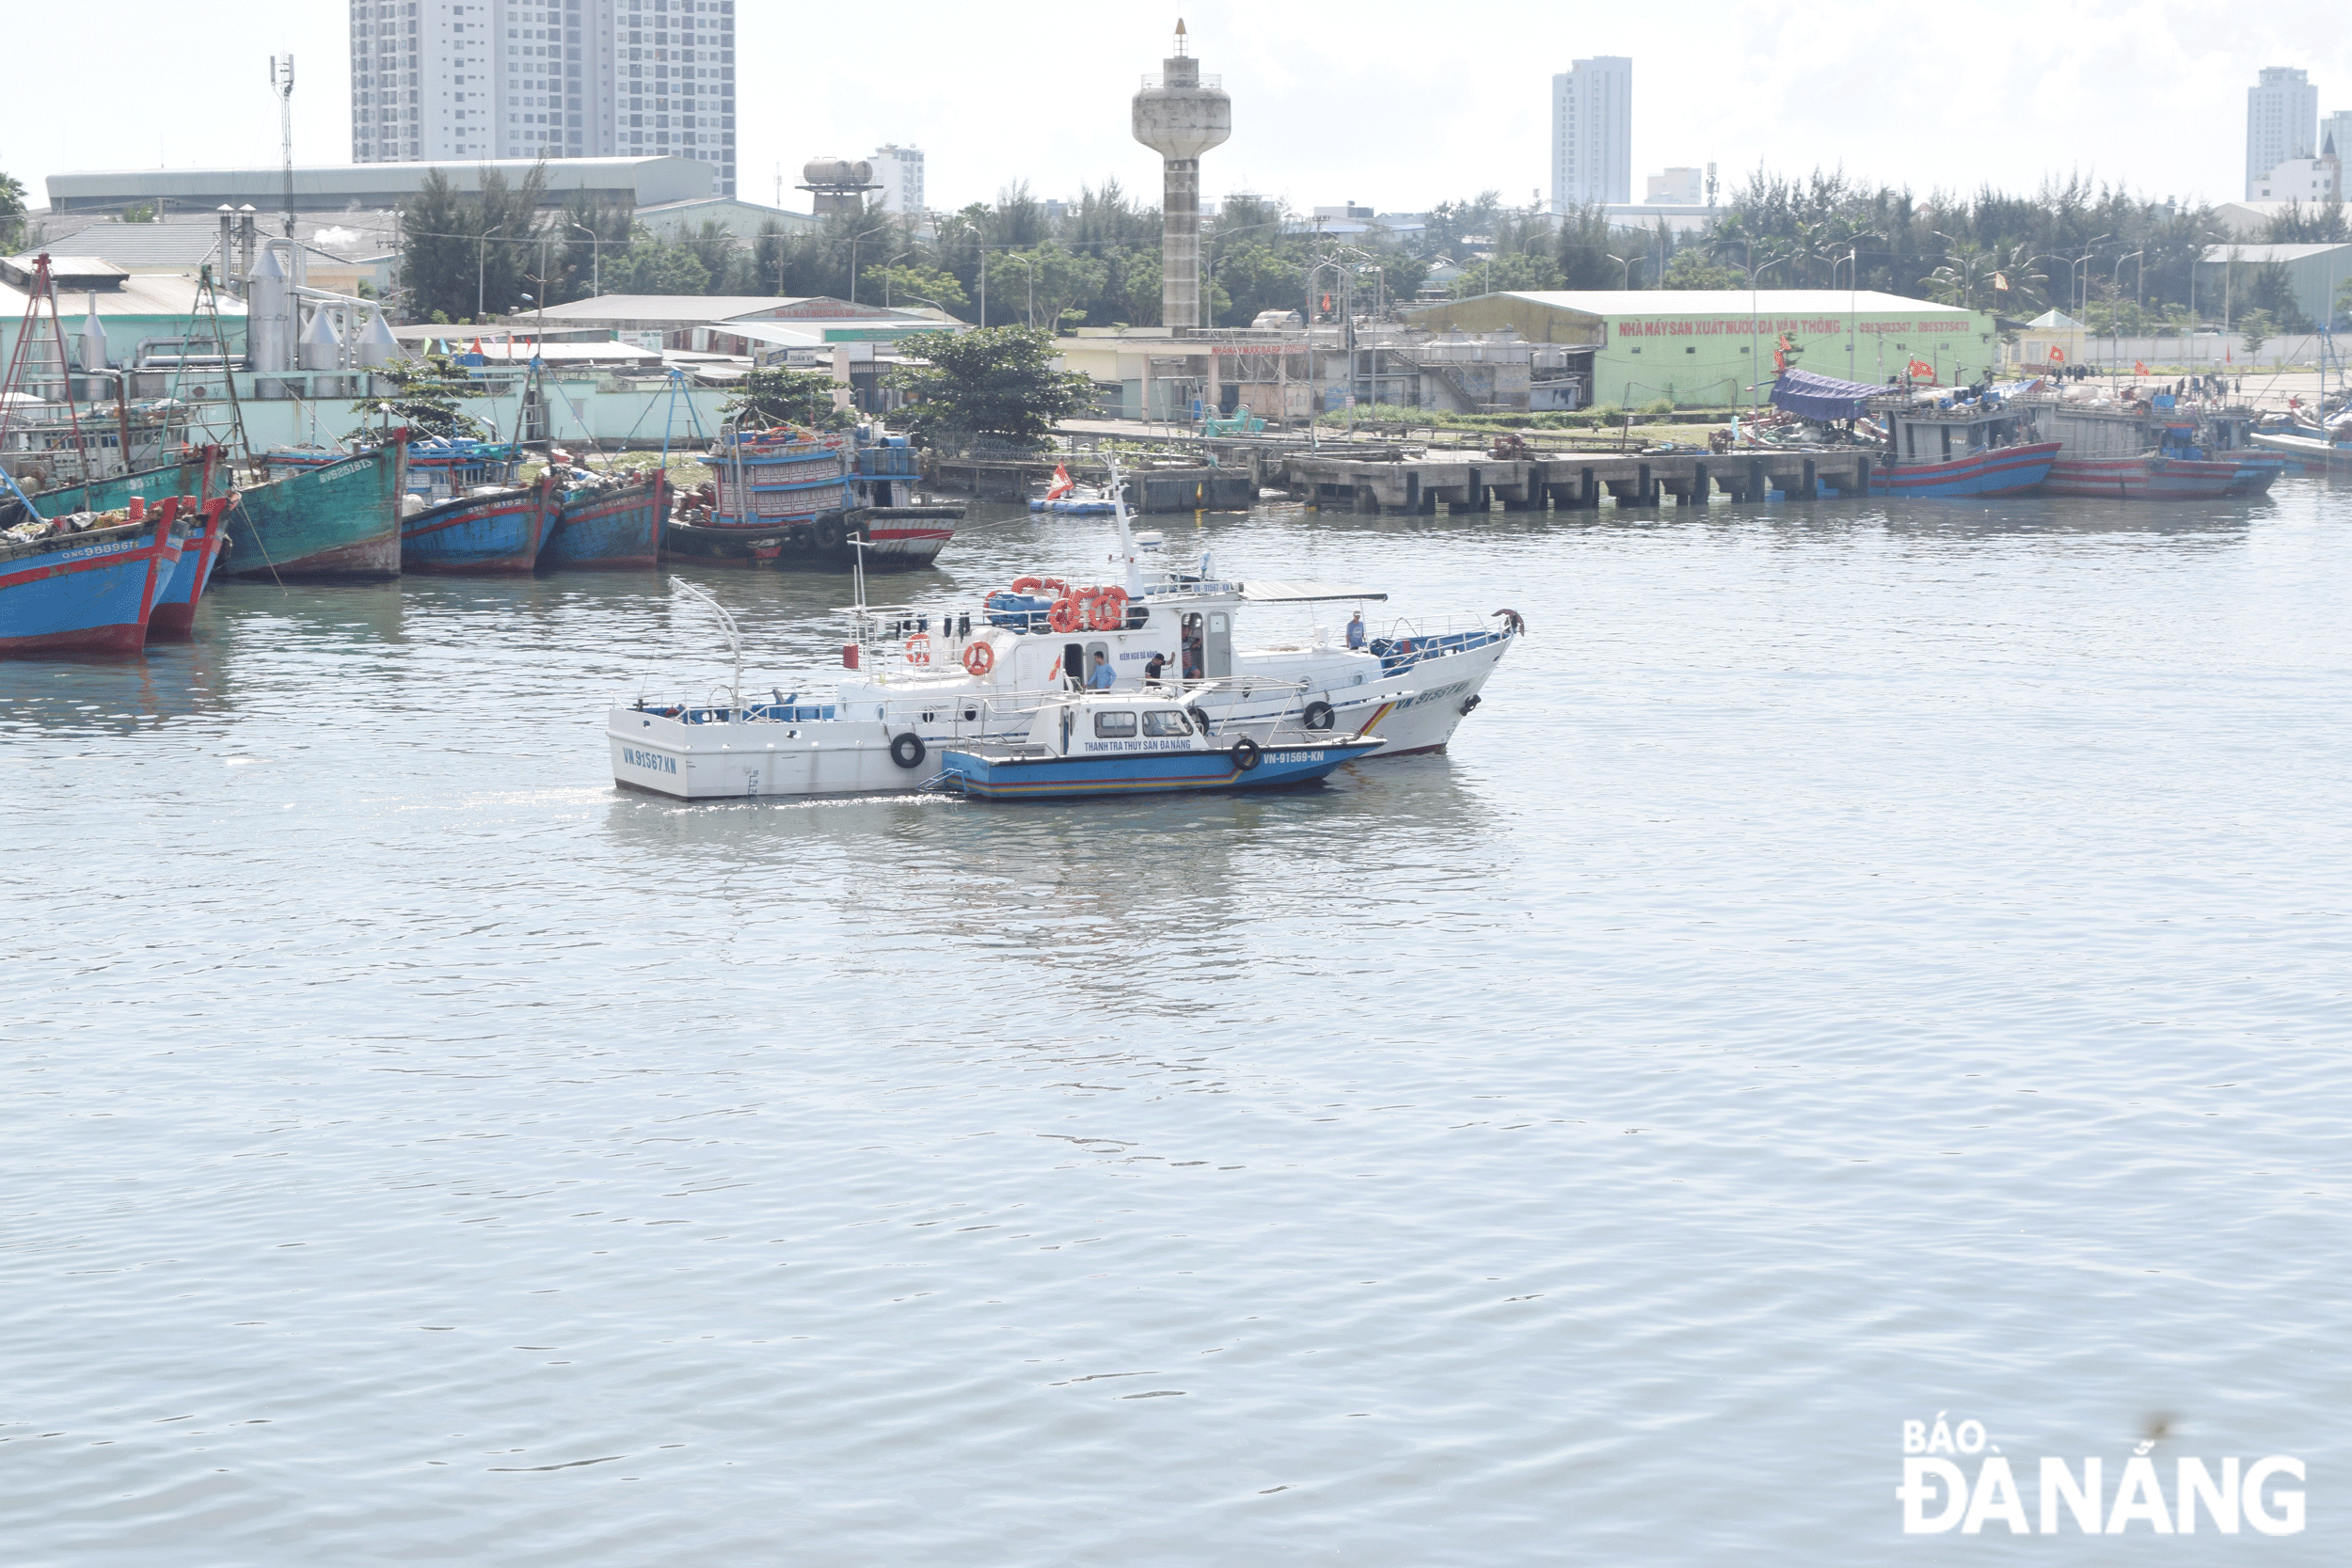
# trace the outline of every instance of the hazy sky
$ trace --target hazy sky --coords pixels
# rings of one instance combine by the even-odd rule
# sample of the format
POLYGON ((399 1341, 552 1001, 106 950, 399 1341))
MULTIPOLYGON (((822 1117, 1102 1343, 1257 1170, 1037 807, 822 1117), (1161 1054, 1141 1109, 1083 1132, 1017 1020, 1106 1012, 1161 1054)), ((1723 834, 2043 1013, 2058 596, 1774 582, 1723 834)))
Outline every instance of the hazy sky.
MULTIPOLYGON (((2352 29, 2328 24, 2326 8, 2101 0, 2021 6, 1746 3, 1323 4, 1184 0, 1195 53, 1234 98, 1235 135, 1203 161, 1207 194, 1258 189, 1304 207, 1350 200, 1404 211, 1494 186, 1515 203, 1548 186, 1549 77, 1582 55, 1625 54, 1634 62, 1634 181, 1672 164, 1719 163, 1726 185, 1759 164, 1793 173, 1822 166, 1915 187, 2035 186, 2045 174, 2077 170, 2153 194, 2227 199, 2242 195, 2245 90, 2263 65, 2303 66, 2320 89, 2322 114, 2352 106, 2352 29)), ((814 154, 862 155, 887 140, 925 148, 932 205, 960 206, 1023 177, 1043 197, 1114 176, 1156 198, 1157 162, 1128 135, 1128 98, 1166 51, 1177 9, 1089 3, 808 5, 739 0, 740 195, 771 200, 781 164, 787 205, 806 210, 789 178, 814 154)), ((273 49, 296 53, 295 157, 301 164, 348 161, 347 7, 334 0, 87 0, 79 6, 10 6, 8 55, 45 66, 13 73, 0 133, 0 164, 45 205, 44 176, 74 168, 276 163, 279 125, 265 62, 273 49)))

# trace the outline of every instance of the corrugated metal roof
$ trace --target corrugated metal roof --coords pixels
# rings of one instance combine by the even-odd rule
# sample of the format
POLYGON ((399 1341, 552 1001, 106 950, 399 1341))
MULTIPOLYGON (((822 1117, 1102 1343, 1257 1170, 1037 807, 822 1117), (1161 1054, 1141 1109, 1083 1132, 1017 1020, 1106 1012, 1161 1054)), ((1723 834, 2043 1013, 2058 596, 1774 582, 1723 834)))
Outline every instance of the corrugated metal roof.
MULTIPOLYGON (((1772 313, 1779 314, 1821 313, 1843 315, 1852 309, 1879 313, 1898 311, 1914 315, 1969 315, 1965 309, 1870 291, 1785 289, 1750 291, 1733 290, 1547 291, 1513 291, 1497 293, 1552 308, 1594 315, 1674 315, 1772 313)), ((1473 277, 1478 269, 1474 264, 1463 270, 1473 277)))

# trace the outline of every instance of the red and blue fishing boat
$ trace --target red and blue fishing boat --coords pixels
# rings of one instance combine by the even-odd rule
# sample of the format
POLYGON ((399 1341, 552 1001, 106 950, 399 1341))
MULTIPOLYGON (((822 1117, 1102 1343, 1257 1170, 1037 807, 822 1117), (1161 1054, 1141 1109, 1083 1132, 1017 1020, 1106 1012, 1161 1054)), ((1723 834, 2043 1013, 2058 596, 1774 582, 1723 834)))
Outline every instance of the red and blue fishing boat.
POLYGON ((199 604, 228 547, 226 515, 233 502, 230 496, 201 499, 192 496, 167 499, 162 504, 167 521, 194 518, 171 578, 156 599, 148 622, 148 640, 185 640, 193 636, 193 621, 199 604))
POLYGON ((281 470, 281 476, 238 491, 228 517, 230 578, 270 579, 381 579, 398 577, 403 565, 400 506, 407 432, 394 429, 381 446, 327 464, 281 470))
POLYGON ((567 569, 653 569, 658 564, 667 516, 670 488, 665 471, 656 467, 642 479, 610 486, 593 483, 564 490, 559 514, 540 560, 541 566, 567 569))
POLYGON ((34 519, 0 534, 0 655, 65 652, 136 653, 145 642, 151 614, 178 567, 189 529, 171 507, 146 508, 142 500, 131 509, 140 515, 77 515, 66 519, 34 519))
POLYGON ((1893 388, 1835 379, 1791 367, 1779 372, 1771 397, 1775 405, 1820 422, 1853 421, 1874 413, 1884 420, 1888 437, 1886 454, 1870 472, 1871 487, 1881 495, 1952 499, 2023 494, 2042 485, 2061 444, 2036 438, 2029 412, 1998 388, 1893 388))
POLYGON ((435 574, 502 574, 532 572, 560 514, 561 502, 553 471, 547 471, 532 485, 499 489, 426 508, 404 518, 401 525, 401 564, 404 571, 435 574))

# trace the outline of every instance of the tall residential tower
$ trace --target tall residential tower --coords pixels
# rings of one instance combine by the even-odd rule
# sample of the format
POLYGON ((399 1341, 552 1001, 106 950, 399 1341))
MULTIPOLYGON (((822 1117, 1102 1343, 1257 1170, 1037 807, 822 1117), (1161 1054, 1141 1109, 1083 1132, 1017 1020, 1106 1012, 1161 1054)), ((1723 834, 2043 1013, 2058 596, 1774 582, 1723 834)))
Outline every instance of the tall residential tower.
POLYGON ((711 163, 720 193, 736 192, 734 0, 350 0, 353 160, 363 163, 485 158, 676 155, 711 163))
POLYGON ((2302 69, 2269 68, 2259 71, 2258 85, 2249 88, 2246 148, 2246 198, 2254 198, 2258 184, 2279 165, 2289 160, 2312 158, 2317 152, 2318 95, 2302 69))
POLYGON ((1630 146, 1631 59, 1620 56, 1597 56, 1572 62, 1571 71, 1552 77, 1552 206, 1555 213, 1594 203, 1614 204, 1631 201, 1630 146))

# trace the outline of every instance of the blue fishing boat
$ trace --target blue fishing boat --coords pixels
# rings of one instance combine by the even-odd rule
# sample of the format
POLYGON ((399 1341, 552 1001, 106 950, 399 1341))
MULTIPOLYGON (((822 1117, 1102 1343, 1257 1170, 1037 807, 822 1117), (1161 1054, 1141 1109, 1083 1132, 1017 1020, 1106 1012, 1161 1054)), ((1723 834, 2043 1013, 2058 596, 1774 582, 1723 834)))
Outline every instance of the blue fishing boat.
POLYGON ((502 574, 532 572, 559 513, 561 504, 553 471, 547 471, 531 486, 507 488, 449 501, 407 515, 401 523, 401 564, 404 571, 433 574, 502 574))
POLYGON ((638 480, 605 484, 598 476, 563 491, 559 514, 540 559, 540 565, 563 569, 654 569, 658 563, 669 502, 669 485, 665 472, 657 467, 638 480))
POLYGON ((937 786, 981 800, 1064 799, 1273 788, 1318 781, 1344 764, 1382 749, 1385 740, 1301 732, 1289 741, 1278 731, 1263 742, 1244 735, 1220 743, 1198 701, 1201 689, 1195 688, 1179 703, 1176 692, 1093 692, 1049 699, 1039 706, 1025 739, 1014 741, 954 741, 943 746, 937 786))
MULTIPOLYGON (((192 496, 206 498, 228 495, 233 477, 225 450, 215 445, 191 450, 183 459, 96 481, 29 493, 28 501, 33 513, 51 519, 83 512, 108 513, 124 511, 134 497, 151 507, 170 497, 192 496)), ((0 528, 24 519, 25 504, 0 491, 0 528)))
POLYGON ((137 652, 143 645, 151 610, 176 571, 189 529, 171 507, 146 508, 141 501, 137 519, 122 515, 30 520, 0 534, 0 655, 66 652, 137 652))
POLYGON ((227 549, 227 514, 233 501, 226 496, 201 500, 193 496, 168 499, 162 505, 181 519, 193 518, 175 570, 151 610, 147 640, 184 640, 192 636, 196 609, 227 549))
POLYGON ((325 465, 286 469, 282 476, 239 490, 228 516, 230 558, 223 570, 232 578, 281 580, 324 578, 377 579, 398 577, 402 562, 399 506, 407 432, 394 429, 383 446, 325 465))

